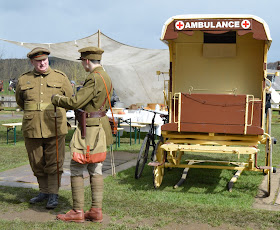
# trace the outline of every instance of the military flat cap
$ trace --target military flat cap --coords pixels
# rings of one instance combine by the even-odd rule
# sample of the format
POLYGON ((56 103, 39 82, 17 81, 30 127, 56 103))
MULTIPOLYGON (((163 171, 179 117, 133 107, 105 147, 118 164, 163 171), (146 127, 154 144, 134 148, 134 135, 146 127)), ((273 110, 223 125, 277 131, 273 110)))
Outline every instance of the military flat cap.
POLYGON ((28 58, 38 60, 42 60, 47 58, 50 53, 50 51, 48 49, 39 47, 35 47, 37 48, 32 49, 27 55, 28 58))
POLYGON ((102 52, 103 54, 104 50, 100 48, 96 47, 87 47, 83 48, 77 51, 81 53, 81 57, 77 60, 89 59, 90 60, 101 60, 102 52))

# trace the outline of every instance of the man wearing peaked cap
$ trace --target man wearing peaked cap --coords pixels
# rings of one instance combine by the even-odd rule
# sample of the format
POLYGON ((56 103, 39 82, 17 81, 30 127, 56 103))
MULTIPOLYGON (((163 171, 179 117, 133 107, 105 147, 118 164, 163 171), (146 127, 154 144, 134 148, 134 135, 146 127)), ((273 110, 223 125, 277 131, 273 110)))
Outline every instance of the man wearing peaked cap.
POLYGON ((100 63, 103 51, 102 49, 95 47, 87 47, 79 50, 81 63, 84 68, 89 74, 85 81, 82 88, 72 97, 66 97, 58 95, 53 95, 52 102, 54 105, 69 109, 79 110, 79 113, 76 112, 76 118, 80 122, 74 134, 70 144, 72 159, 70 164, 73 207, 68 213, 57 215, 57 219, 65 221, 84 222, 85 219, 95 222, 102 222, 103 218, 102 211, 103 189, 102 163, 106 157, 106 153, 107 145, 112 144, 112 133, 109 121, 106 113, 110 106, 110 101, 113 91, 112 83, 110 78, 103 68, 100 63), (88 170, 90 177, 90 182, 92 194, 92 204, 90 210, 84 213, 84 186, 83 171, 88 170))
POLYGON ((57 127, 59 155, 59 172, 57 172, 56 136, 55 123, 55 116, 54 107, 51 101, 51 96, 55 93, 67 96, 71 96, 73 92, 70 82, 65 74, 57 70, 52 69, 49 65, 48 55, 51 53, 48 49, 37 47, 30 51, 27 55, 31 62, 34 68, 33 70, 23 74, 19 77, 16 89, 16 100, 18 105, 24 110, 24 114, 22 124, 22 129, 30 164, 34 174, 37 178, 39 186, 39 194, 30 200, 30 203, 33 204, 47 200, 46 209, 54 209, 58 204, 58 194, 60 181, 58 181, 58 174, 60 175, 59 180, 61 180, 61 175, 63 171, 63 167, 65 152, 65 135, 68 133, 65 109, 59 108, 57 111, 57 127))
POLYGON ((89 59, 87 60, 99 60, 100 62, 103 53, 104 51, 103 49, 96 47, 85 47, 87 48, 83 48, 77 51, 81 53, 81 57, 77 60, 89 59))
POLYGON ((50 53, 51 52, 47 49, 39 47, 38 47, 36 48, 35 48, 28 53, 27 56, 28 58, 36 60, 42 60, 48 58, 48 56, 50 53))

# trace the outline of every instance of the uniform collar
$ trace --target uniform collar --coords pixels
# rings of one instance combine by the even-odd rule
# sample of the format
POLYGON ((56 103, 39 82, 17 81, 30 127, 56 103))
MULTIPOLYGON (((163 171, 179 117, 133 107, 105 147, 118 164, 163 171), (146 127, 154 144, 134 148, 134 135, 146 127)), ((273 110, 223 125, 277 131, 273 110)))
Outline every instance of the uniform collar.
POLYGON ((34 69, 33 71, 34 75, 40 76, 41 75, 46 76, 52 72, 52 69, 49 67, 46 72, 42 73, 40 73, 34 69))
POLYGON ((95 67, 92 71, 91 73, 92 73, 99 70, 105 70, 102 68, 104 67, 100 65, 100 66, 95 67))

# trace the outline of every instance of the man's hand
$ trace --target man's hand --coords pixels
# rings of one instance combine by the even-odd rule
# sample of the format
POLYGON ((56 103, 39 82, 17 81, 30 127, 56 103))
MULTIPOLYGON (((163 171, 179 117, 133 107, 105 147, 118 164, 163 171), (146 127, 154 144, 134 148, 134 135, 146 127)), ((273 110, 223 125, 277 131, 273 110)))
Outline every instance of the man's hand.
POLYGON ((51 101, 53 105, 58 106, 59 106, 59 102, 62 96, 58 94, 53 95, 51 97, 51 101))

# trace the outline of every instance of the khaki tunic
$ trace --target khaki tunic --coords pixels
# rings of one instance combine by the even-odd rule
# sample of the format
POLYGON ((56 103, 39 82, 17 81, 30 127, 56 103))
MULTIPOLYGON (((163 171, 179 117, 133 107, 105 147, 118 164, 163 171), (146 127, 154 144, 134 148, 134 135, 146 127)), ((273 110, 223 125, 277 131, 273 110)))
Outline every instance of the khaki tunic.
MULTIPOLYGON (((87 112, 92 112, 99 111, 107 96, 106 89, 104 83, 98 72, 102 75, 106 83, 108 91, 110 92, 110 98, 113 92, 111 79, 101 66, 94 68, 92 73, 87 77, 83 86, 76 94, 75 96, 71 97, 60 97, 56 96, 52 99, 53 104, 67 109, 81 109, 87 112)), ((101 124, 105 132, 106 138, 106 144, 109 145, 113 143, 112 133, 108 118, 109 117, 105 116, 101 118, 87 118, 86 121, 87 126, 97 126, 101 124)), ((109 103, 108 98, 105 104, 102 109, 102 111, 107 111, 109 108, 109 103)))
MULTIPOLYGON (((68 97, 72 96, 73 92, 71 85, 66 75, 58 70, 54 70, 50 68, 43 74, 39 73, 34 70, 24 74, 19 77, 16 89, 16 99, 17 103, 24 111, 22 126, 22 129, 24 137, 33 138, 47 138, 55 136, 55 118, 54 107, 51 102, 52 95, 56 94, 63 95, 68 97)), ((64 108, 57 108, 57 119, 58 135, 65 135, 68 131, 67 127, 66 112, 64 108)))
MULTIPOLYGON (((58 70, 54 70, 49 67, 47 71, 43 74, 39 73, 34 70, 26 73, 19 77, 16 89, 16 99, 17 103, 24 111, 22 125, 22 129, 25 141, 25 145, 27 150, 30 164, 34 174, 37 178, 40 192, 52 194, 57 194, 59 187, 57 182, 56 145, 55 116, 54 107, 51 102, 52 95, 57 94, 68 96, 72 96, 73 92, 71 85, 66 75, 58 70)), ((68 131, 67 128, 66 113, 65 109, 57 108, 57 119, 58 149, 59 157, 58 161, 60 175, 63 171, 63 165, 65 153, 65 135, 68 131)))

